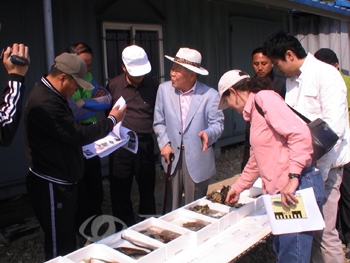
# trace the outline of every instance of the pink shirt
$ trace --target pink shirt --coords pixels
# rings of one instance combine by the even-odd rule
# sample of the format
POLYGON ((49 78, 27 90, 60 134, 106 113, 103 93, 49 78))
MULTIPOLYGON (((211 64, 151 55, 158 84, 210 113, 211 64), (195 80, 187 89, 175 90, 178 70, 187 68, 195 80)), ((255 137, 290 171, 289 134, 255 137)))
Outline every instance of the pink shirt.
POLYGON ((287 173, 292 173, 301 174, 303 168, 311 165, 312 141, 310 131, 306 124, 290 109, 279 95, 271 90, 263 90, 256 94, 251 92, 244 108, 243 113, 244 119, 251 122, 250 139, 251 146, 250 153, 250 158, 241 175, 232 187, 239 193, 246 189, 249 189, 260 175, 263 183, 263 193, 276 194, 286 185, 289 179, 287 173), (260 114, 255 107, 254 99, 263 110, 265 117, 260 114))
POLYGON ((196 84, 195 82, 195 84, 190 90, 186 92, 181 92, 180 90, 180 103, 182 118, 182 123, 183 131, 184 131, 186 123, 186 120, 188 113, 192 97, 193 96, 196 84))

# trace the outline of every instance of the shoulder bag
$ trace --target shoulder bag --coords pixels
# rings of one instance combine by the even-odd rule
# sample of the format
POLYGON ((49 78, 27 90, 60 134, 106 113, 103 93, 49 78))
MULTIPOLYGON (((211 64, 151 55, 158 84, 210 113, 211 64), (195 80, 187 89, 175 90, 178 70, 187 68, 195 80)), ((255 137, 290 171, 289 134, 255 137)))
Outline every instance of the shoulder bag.
MULTIPOLYGON (((312 138, 313 151, 312 158, 313 163, 314 163, 333 148, 337 141, 338 141, 339 137, 329 126, 325 121, 319 118, 313 121, 311 121, 307 118, 294 109, 288 105, 288 107, 302 119, 306 123, 310 130, 312 138)), ((258 112, 264 117, 264 114, 260 106, 255 102, 255 106, 258 112)))

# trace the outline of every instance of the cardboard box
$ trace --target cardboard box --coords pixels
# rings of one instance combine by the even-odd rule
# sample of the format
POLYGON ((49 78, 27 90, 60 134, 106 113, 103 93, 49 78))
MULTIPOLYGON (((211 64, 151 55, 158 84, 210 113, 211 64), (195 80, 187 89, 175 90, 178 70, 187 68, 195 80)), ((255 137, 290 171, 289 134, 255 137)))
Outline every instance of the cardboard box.
MULTIPOLYGON (((98 259, 118 262, 129 263, 133 263, 136 261, 131 260, 131 258, 105 245, 101 244, 91 244, 87 246, 73 252, 65 256, 65 257, 73 262, 78 263, 85 263, 84 260, 85 259, 93 258, 98 259)), ((94 260, 94 263, 101 263, 104 261, 94 260)))
POLYGON ((118 247, 128 247, 136 249, 140 249, 149 252, 148 254, 137 259, 130 258, 132 262, 142 263, 151 262, 164 262, 166 259, 166 250, 165 245, 152 239, 147 238, 146 236, 139 233, 135 231, 126 229, 120 232, 116 233, 97 242, 99 244, 103 244, 114 249, 118 247), (143 248, 137 245, 148 247, 156 247, 156 249, 152 251, 143 248), (123 240, 122 236, 125 238, 123 240))
POLYGON ((152 239, 161 244, 165 244, 166 252, 166 258, 167 260, 173 257, 177 254, 184 250, 191 248, 190 231, 186 229, 168 222, 167 221, 154 218, 149 218, 145 220, 129 228, 129 229, 140 233, 146 236, 147 239, 152 239), (155 239, 149 236, 152 231, 154 231, 158 233, 164 231, 170 231, 170 233, 174 233, 179 236, 172 240, 166 243, 160 241, 161 234, 155 239), (141 233, 145 231, 147 233, 141 233))
POLYGON ((218 220, 200 214, 194 213, 185 209, 179 208, 159 218, 159 219, 164 220, 171 223, 187 229, 190 231, 191 246, 196 247, 203 243, 212 237, 218 234, 218 220), (186 228, 183 224, 191 222, 198 223, 204 225, 204 227, 198 230, 186 228))

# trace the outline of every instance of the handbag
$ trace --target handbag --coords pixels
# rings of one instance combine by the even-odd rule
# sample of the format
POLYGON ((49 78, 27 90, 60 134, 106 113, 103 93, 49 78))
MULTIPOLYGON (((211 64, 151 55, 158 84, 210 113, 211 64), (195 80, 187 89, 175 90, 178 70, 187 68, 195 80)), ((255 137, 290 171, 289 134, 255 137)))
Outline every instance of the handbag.
MULTIPOLYGON (((325 121, 319 118, 313 121, 311 121, 300 113, 288 105, 288 107, 302 119, 307 125, 309 127, 312 138, 313 153, 311 155, 313 163, 314 163, 324 155, 330 151, 338 141, 339 137, 329 126, 325 121)), ((264 114, 260 106, 255 102, 255 106, 258 112, 264 117, 264 114)))

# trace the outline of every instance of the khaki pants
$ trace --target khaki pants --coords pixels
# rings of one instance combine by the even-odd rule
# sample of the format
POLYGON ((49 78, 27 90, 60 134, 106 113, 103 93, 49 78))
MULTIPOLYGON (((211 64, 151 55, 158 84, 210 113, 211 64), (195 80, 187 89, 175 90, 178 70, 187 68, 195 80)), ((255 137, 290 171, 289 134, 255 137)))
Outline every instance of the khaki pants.
POLYGON ((195 183, 190 176, 187 167, 185 157, 185 150, 181 150, 181 155, 178 162, 169 184, 167 193, 168 193, 166 208, 166 212, 169 212, 178 208, 182 206, 182 198, 183 192, 185 195, 184 204, 187 204, 205 196, 207 192, 209 181, 209 179, 198 183, 195 183))
POLYGON ((342 179, 343 173, 343 168, 334 168, 329 171, 327 180, 325 182, 325 194, 326 198, 325 203, 322 208, 322 213, 324 218, 325 224, 325 229, 321 231, 315 231, 314 236, 311 263, 343 263, 344 259, 341 240, 340 241, 338 232, 336 228, 336 221, 338 209, 338 201, 340 197, 340 187, 342 179))

